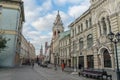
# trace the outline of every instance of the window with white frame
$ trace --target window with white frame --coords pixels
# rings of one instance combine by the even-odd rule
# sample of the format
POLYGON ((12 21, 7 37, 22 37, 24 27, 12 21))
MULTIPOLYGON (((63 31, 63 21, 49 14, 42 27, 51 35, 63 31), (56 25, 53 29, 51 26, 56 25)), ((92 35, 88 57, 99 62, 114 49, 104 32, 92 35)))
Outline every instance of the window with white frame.
POLYGON ((82 49, 84 45, 83 44, 83 38, 80 38, 79 41, 79 45, 80 49, 82 49))
POLYGON ((92 21, 90 17, 89 20, 89 27, 92 27, 92 21))
POLYGON ((86 30, 88 27, 88 20, 86 20, 86 30))
POLYGON ((81 22, 81 32, 83 32, 83 24, 81 22))
POLYGON ((107 28, 105 20, 105 17, 103 17, 101 21, 102 22, 103 30, 103 35, 107 35, 107 28))
POLYGON ((78 25, 78 33, 80 33, 80 25, 78 25))
POLYGON ((87 46, 88 48, 92 47, 93 43, 93 39, 92 34, 89 34, 87 37, 87 46))

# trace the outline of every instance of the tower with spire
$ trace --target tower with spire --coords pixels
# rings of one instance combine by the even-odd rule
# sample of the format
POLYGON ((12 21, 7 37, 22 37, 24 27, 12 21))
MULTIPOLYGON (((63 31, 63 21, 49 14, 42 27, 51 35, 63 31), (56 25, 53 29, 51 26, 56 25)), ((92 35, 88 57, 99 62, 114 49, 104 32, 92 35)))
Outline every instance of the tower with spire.
POLYGON ((41 45, 40 54, 43 55, 43 47, 41 43, 41 45))
POLYGON ((59 15, 59 11, 58 9, 58 13, 55 20, 53 24, 53 30, 52 28, 53 32, 53 40, 54 40, 58 37, 59 33, 64 32, 64 28, 63 25, 60 14, 59 15))

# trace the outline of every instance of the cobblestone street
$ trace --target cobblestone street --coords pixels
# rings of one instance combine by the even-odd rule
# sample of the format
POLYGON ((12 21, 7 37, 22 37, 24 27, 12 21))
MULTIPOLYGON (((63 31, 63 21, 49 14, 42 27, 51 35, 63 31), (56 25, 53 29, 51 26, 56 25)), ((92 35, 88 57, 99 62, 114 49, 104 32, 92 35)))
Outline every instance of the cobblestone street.
POLYGON ((93 79, 82 77, 77 76, 79 75, 73 75, 68 72, 63 72, 59 69, 61 68, 59 68, 56 70, 55 71, 53 67, 47 68, 38 67, 36 64, 35 67, 33 69, 29 66, 26 66, 18 68, 6 69, 0 69, 0 80, 93 80, 93 79))

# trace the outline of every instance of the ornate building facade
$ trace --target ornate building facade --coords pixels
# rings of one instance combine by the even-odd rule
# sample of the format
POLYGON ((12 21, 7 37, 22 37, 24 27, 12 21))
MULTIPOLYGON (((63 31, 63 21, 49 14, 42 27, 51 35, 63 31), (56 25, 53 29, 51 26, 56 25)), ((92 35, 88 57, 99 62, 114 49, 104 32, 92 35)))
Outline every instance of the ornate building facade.
MULTIPOLYGON (((114 44, 111 43, 107 36, 111 31, 115 33, 120 32, 120 0, 90 0, 91 4, 91 5, 87 11, 85 12, 73 22, 69 25, 71 32, 71 55, 72 67, 78 67, 79 63, 80 64, 85 68, 103 69, 115 70, 116 68, 116 66, 114 44)), ((120 46, 118 42, 118 51, 120 51, 120 46)), ((120 63, 120 57, 119 58, 119 65, 120 63)), ((119 53, 118 56, 120 56, 120 55, 119 53)))

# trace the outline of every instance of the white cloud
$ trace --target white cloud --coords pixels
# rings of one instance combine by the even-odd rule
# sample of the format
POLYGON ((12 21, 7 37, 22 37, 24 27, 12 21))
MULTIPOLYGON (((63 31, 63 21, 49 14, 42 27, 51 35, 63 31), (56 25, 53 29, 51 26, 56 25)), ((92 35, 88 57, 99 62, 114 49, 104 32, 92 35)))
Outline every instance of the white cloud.
POLYGON ((45 43, 45 41, 49 41, 51 39, 51 35, 47 34, 43 35, 41 34, 41 30, 40 30, 37 28, 33 26, 32 27, 32 23, 36 22, 38 19, 38 18, 42 18, 39 16, 44 15, 45 15, 46 12, 52 9, 52 5, 50 0, 48 0, 44 1, 41 5, 36 5, 36 1, 38 0, 22 0, 24 1, 25 15, 25 23, 23 29, 23 33, 27 40, 31 42, 35 47, 37 52, 39 51, 40 47, 40 45, 45 43))
POLYGON ((74 17, 75 14, 76 19, 81 14, 88 8, 89 0, 44 0, 42 4, 40 5, 36 5, 36 1, 38 0, 22 0, 24 1, 25 11, 25 17, 26 21, 23 28, 23 33, 27 39, 29 41, 34 45, 36 49, 36 53, 39 54, 39 49, 40 51, 41 44, 43 44, 43 47, 46 41, 50 42, 52 38, 51 39, 52 35, 52 31, 53 23, 55 20, 57 13, 57 11, 51 9, 55 8, 52 5, 52 1, 57 5, 64 5, 68 3, 73 4, 74 4, 73 6, 69 7, 68 11, 67 12, 67 13, 60 11, 61 18, 65 28, 65 29, 69 28, 66 26, 69 25, 71 21, 71 17, 74 17), (43 33, 43 32, 48 32, 44 34, 43 33), (48 13, 46 12, 51 11, 48 13), (77 5, 80 4, 82 5, 77 5))
POLYGON ((46 10, 51 10, 52 6, 52 4, 50 0, 48 0, 44 3, 43 4, 41 7, 44 9, 42 10, 48 11, 46 10))
POLYGON ((90 4, 89 4, 88 0, 84 1, 86 2, 81 3, 81 5, 76 5, 69 7, 68 14, 72 17, 77 18, 78 17, 84 12, 88 9, 90 4))
POLYGON ((32 23, 32 27, 33 26, 38 30, 45 30, 52 29, 53 22, 55 18, 55 14, 53 13, 54 14, 49 14, 43 17, 39 17, 38 20, 37 20, 32 23))

